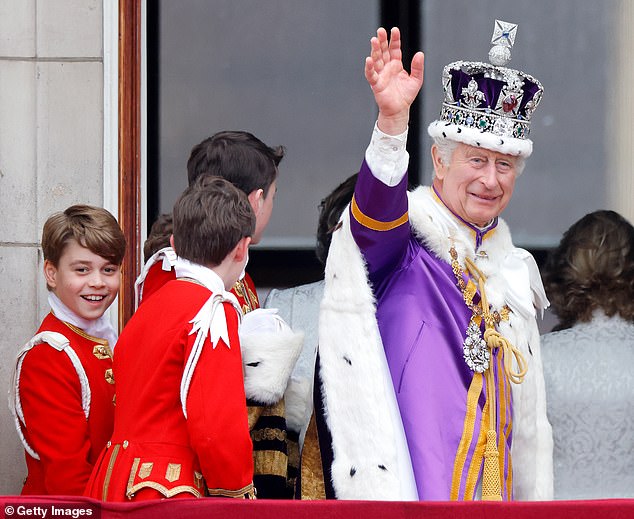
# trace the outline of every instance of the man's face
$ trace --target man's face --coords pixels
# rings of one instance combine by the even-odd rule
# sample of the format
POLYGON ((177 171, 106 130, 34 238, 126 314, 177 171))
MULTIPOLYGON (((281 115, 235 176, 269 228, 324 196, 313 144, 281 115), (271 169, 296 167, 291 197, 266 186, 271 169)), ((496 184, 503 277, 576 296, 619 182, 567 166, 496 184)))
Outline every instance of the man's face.
POLYGON ((447 165, 439 158, 437 148, 432 150, 436 175, 434 184, 445 204, 456 214, 466 221, 482 227, 501 214, 511 199, 517 174, 517 157, 459 143, 447 165))
POLYGON ((276 184, 276 180, 272 182, 266 195, 261 194, 261 196, 254 199, 250 196, 250 200, 256 216, 256 228, 251 243, 256 244, 260 242, 263 233, 269 222, 272 212, 277 189, 276 184))
POLYGON ((71 239, 66 245, 56 267, 47 259, 44 264, 44 272, 48 285, 64 304, 79 317, 88 320, 99 319, 114 300, 118 292, 120 284, 120 266, 112 263, 71 239))

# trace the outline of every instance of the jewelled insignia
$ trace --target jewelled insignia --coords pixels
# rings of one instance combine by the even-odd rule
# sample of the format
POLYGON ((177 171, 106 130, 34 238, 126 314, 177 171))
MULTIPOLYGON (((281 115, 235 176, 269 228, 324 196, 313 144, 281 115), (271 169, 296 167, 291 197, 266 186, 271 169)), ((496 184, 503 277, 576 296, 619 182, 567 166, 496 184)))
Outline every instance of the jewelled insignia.
POLYGON ((467 87, 462 89, 461 96, 464 102, 469 108, 473 109, 477 107, 484 99, 484 93, 478 90, 478 86, 477 82, 473 78, 469 82, 467 87))
POLYGON ((110 384, 114 384, 115 382, 113 374, 113 370, 111 368, 107 368, 109 369, 106 369, 104 375, 106 382, 110 384))
POLYGON ((518 25, 500 20, 495 20, 494 30, 491 41, 491 45, 500 45, 506 47, 513 47, 517 31, 518 25))
POLYGON ((493 35, 491 41, 492 47, 489 52, 489 60, 493 65, 504 66, 511 60, 511 48, 513 47, 518 25, 498 20, 496 20, 493 35))
POLYGON ((500 118, 495 121, 493 128, 493 133, 498 136, 511 137, 513 136, 514 125, 512 121, 506 118, 500 118))
POLYGON ((465 361, 471 370, 477 373, 482 373, 489 368, 490 353, 482 336, 480 328, 472 319, 466 331, 466 337, 463 343, 463 354, 465 361))

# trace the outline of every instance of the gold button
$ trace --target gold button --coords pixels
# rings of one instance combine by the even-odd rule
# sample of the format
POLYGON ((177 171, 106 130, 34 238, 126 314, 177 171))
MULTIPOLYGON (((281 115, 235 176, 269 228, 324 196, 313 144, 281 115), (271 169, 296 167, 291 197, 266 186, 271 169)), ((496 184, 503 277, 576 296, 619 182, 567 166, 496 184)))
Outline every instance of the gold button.
POLYGON ((128 445, 129 447, 129 442, 126 440, 124 440, 122 445, 123 447, 123 449, 127 449, 128 445))
POLYGON ((111 441, 108 441, 106 447, 109 448, 110 448, 112 444, 111 441))
POLYGON ((111 352, 107 346, 103 345, 96 344, 93 348, 93 354, 97 359, 102 360, 108 359, 112 358, 111 352))
POLYGON ((115 383, 112 369, 110 368, 108 368, 105 372, 104 377, 105 375, 105 379, 109 384, 113 384, 115 383))

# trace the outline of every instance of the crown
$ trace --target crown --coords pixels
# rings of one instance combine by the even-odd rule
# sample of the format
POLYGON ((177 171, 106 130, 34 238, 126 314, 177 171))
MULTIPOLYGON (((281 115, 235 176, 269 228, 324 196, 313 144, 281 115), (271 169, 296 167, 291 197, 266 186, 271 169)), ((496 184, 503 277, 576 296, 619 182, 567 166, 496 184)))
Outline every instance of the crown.
POLYGON ((531 118, 542 97, 543 87, 537 79, 521 71, 505 67, 510 60, 518 25, 496 19, 489 55, 489 63, 465 61, 455 61, 445 66, 442 75, 444 98, 439 119, 429 126, 428 131, 433 138, 448 138, 474 146, 484 147, 506 154, 528 157, 532 151, 532 142, 529 138, 531 118))

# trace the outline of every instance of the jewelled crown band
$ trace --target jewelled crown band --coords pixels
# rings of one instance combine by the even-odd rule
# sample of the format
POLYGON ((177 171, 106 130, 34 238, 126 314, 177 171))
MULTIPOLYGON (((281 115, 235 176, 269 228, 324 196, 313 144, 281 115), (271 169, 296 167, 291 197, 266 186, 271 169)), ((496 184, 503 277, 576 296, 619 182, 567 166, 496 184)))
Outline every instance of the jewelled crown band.
POLYGON ((442 75, 444 98, 439 119, 430 124, 428 131, 433 138, 446 138, 474 146, 481 147, 507 154, 528 157, 532 151, 532 142, 529 138, 531 118, 543 95, 543 87, 537 79, 521 71, 505 67, 511 56, 510 52, 517 30, 517 25, 497 20, 491 42, 493 46, 489 54, 490 63, 466 61, 456 61, 445 66, 442 75))

